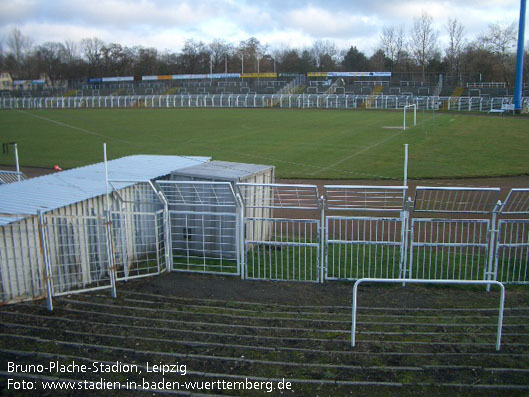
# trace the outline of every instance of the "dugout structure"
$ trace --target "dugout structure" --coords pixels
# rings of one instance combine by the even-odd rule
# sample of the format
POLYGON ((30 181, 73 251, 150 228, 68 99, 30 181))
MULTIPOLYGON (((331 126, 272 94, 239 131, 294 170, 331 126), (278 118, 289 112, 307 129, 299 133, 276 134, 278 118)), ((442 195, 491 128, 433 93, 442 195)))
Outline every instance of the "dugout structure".
MULTIPOLYGON (((34 299, 46 295, 79 292, 94 288, 112 288, 111 269, 116 265, 118 277, 125 278, 131 275, 140 273, 135 265, 152 259, 163 245, 155 243, 159 236, 157 230, 153 230, 160 207, 153 192, 146 183, 137 183, 130 180, 141 181, 167 177, 175 170, 210 161, 206 157, 156 156, 136 155, 109 161, 109 173, 112 178, 130 181, 114 183, 114 192, 106 198, 104 163, 100 163, 0 186, 0 301, 4 303, 34 299), (116 255, 111 255, 108 246, 113 247, 116 255)), ((163 266, 163 257, 157 256, 155 266, 163 266)))

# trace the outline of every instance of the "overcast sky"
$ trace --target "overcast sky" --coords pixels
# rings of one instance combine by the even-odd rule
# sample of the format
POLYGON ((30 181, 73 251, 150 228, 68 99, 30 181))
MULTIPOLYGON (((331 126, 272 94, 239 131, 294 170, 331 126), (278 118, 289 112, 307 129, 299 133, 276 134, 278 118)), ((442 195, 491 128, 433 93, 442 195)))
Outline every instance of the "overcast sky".
POLYGON ((272 48, 285 46, 299 48, 311 45, 314 40, 332 40, 341 48, 348 48, 353 44, 370 56, 377 46, 382 27, 393 25, 404 25, 409 32, 414 17, 425 11, 432 15, 442 44, 446 36, 445 27, 448 17, 457 17, 465 27, 467 37, 472 40, 481 32, 485 31, 489 23, 518 21, 520 0, 443 0, 439 1, 415 0, 335 0, 317 1, 293 0, 112 0, 0 0, 0 38, 4 43, 8 34, 15 26, 32 38, 36 45, 49 41, 79 40, 86 37, 97 37, 106 42, 115 42, 125 45, 140 45, 161 50, 179 51, 186 39, 192 38, 207 43, 218 38, 234 44, 253 36, 272 48))

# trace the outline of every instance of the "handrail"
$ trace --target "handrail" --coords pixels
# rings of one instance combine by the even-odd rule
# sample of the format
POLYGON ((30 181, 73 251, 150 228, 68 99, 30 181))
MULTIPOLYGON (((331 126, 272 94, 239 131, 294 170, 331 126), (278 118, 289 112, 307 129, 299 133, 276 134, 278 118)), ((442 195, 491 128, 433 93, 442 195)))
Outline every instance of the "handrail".
POLYGON ((505 291, 504 285, 500 282, 491 280, 436 280, 414 279, 394 279, 372 278, 361 278, 356 281, 353 287, 352 314, 351 346, 355 347, 356 318, 357 304, 357 294, 358 286, 362 283, 368 282, 379 283, 410 283, 449 284, 478 285, 495 285, 499 286, 501 291, 497 330, 496 349, 498 352, 500 349, 504 307, 505 291))

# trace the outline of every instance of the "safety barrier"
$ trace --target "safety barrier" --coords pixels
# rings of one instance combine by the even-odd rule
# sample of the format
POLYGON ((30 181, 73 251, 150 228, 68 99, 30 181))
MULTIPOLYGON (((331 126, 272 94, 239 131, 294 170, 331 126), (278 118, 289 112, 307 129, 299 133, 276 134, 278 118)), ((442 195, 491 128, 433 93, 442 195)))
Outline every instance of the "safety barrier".
MULTIPOLYGON (((298 108, 355 109, 359 108, 380 109, 401 109, 407 106, 416 105, 417 109, 426 110, 440 110, 466 112, 482 112, 499 111, 512 104, 512 97, 447 97, 403 95, 360 95, 340 93, 324 94, 311 93, 293 94, 286 90, 282 93, 274 94, 258 94, 252 93, 230 94, 205 94, 153 95, 99 96, 4 98, 0 98, 0 109, 72 109, 95 108, 263 108, 267 107, 298 108)), ((528 98, 523 98, 524 107, 529 107, 528 98)))
POLYGON ((499 188, 417 187, 412 201, 405 186, 358 186, 326 185, 321 197, 316 185, 240 183, 160 180, 156 182, 138 180, 129 199, 119 196, 120 181, 108 181, 120 203, 119 209, 91 215, 63 215, 41 214, 35 219, 25 216, 15 217, 0 229, 1 298, 4 303, 48 297, 48 306, 52 308, 51 296, 107 288, 115 296, 117 281, 156 275, 168 271, 210 273, 237 276, 243 279, 317 282, 331 280, 356 280, 365 278, 501 282, 520 284, 529 284, 529 189, 512 189, 502 204, 498 199, 499 188))

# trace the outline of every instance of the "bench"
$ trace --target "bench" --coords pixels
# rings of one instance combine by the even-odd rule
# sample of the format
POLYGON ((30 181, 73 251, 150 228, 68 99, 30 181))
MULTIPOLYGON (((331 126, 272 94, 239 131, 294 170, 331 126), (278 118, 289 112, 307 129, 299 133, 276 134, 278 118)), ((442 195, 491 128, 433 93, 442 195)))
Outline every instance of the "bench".
POLYGON ((492 109, 487 113, 503 113, 507 111, 511 111, 514 112, 515 110, 514 104, 502 104, 502 105, 501 109, 492 109))

